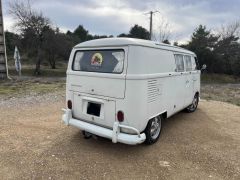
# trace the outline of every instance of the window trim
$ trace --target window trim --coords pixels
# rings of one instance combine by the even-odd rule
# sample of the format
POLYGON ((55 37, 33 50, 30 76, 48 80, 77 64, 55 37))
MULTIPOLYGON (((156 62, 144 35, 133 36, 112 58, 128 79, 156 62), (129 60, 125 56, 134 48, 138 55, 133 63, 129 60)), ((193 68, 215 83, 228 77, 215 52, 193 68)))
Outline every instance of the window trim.
POLYGON ((193 68, 192 59, 190 55, 184 55, 184 60, 185 68, 185 72, 189 72, 193 71, 193 68), (191 66, 190 70, 187 69, 187 65, 186 61, 187 63, 187 58, 185 57, 189 57, 190 62, 191 66))
POLYGON ((75 72, 93 73, 109 74, 122 74, 124 71, 125 66, 126 54, 125 50, 122 48, 119 48, 115 49, 96 49, 76 50, 74 54, 73 60, 71 66, 71 70, 75 72), (78 52, 85 52, 88 51, 123 51, 124 53, 123 67, 121 72, 100 72, 92 71, 88 71, 74 70, 74 66, 73 68, 74 65, 76 56, 78 52))

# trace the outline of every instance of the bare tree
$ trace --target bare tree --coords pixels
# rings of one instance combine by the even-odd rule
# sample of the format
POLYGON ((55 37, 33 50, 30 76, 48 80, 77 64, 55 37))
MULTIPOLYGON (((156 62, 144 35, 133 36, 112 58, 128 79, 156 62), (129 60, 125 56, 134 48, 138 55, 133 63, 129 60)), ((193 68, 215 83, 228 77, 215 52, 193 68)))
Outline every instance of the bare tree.
POLYGON ((32 39, 37 48, 36 66, 35 70, 35 74, 38 75, 40 74, 40 68, 42 59, 41 57, 42 53, 42 49, 43 35, 44 30, 50 27, 50 20, 47 18, 43 16, 42 12, 39 12, 33 9, 30 0, 14 0, 9 3, 9 13, 15 18, 16 22, 16 27, 18 27, 22 34, 31 31, 34 37, 32 39))
POLYGON ((238 20, 233 22, 232 22, 226 25, 222 25, 220 29, 219 33, 222 39, 234 36, 236 37, 240 37, 240 20, 238 20))
POLYGON ((161 42, 169 41, 170 38, 172 33, 171 28, 171 26, 167 19, 166 19, 162 17, 161 17, 157 20, 159 21, 155 24, 157 24, 157 28, 155 30, 154 36, 153 36, 156 41, 161 42))

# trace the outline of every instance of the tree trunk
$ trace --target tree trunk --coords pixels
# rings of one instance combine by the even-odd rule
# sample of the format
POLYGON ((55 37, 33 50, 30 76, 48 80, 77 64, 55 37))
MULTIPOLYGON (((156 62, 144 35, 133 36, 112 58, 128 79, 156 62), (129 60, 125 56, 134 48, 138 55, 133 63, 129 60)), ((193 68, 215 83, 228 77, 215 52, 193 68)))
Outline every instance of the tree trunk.
POLYGON ((35 71, 35 75, 38 75, 36 76, 40 75, 41 61, 41 49, 39 45, 37 55, 36 66, 35 71))
POLYGON ((50 52, 48 52, 48 60, 50 67, 51 68, 52 68, 52 64, 50 52))
POLYGON ((56 66, 55 57, 52 64, 52 69, 56 69, 56 66))
POLYGON ((55 55, 50 55, 49 53, 48 59, 50 66, 51 69, 56 69, 56 64, 55 55))

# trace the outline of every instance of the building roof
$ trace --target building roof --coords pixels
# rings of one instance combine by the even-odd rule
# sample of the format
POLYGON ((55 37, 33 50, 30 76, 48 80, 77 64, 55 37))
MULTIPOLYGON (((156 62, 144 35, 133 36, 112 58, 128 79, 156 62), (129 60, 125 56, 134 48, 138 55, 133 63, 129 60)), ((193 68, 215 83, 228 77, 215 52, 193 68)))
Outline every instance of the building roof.
POLYGON ((185 53, 195 55, 194 53, 188 50, 184 49, 180 47, 170 45, 162 43, 155 42, 153 41, 140 39, 132 38, 102 38, 104 39, 99 39, 87 41, 79 44, 74 47, 77 48, 81 48, 100 47, 111 47, 132 45, 149 47, 162 49, 185 53))

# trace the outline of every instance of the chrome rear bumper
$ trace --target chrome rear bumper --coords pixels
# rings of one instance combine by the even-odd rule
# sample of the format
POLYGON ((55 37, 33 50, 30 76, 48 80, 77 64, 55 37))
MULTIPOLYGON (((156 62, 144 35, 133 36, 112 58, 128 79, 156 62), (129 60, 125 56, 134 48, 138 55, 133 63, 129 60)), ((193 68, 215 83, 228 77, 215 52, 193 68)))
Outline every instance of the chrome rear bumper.
POLYGON ((99 126, 82 121, 81 120, 72 118, 72 111, 69 109, 64 109, 62 110, 66 113, 62 116, 62 119, 66 125, 70 125, 78 128, 87 132, 106 138, 111 139, 113 143, 117 143, 118 142, 131 145, 134 145, 143 143, 145 141, 146 137, 145 133, 140 134, 140 132, 135 128, 128 126, 122 125, 118 122, 115 122, 113 125, 113 130, 109 129, 99 126), (133 135, 125 133, 120 132, 120 128, 123 128, 131 130, 136 132, 136 135, 133 135))

